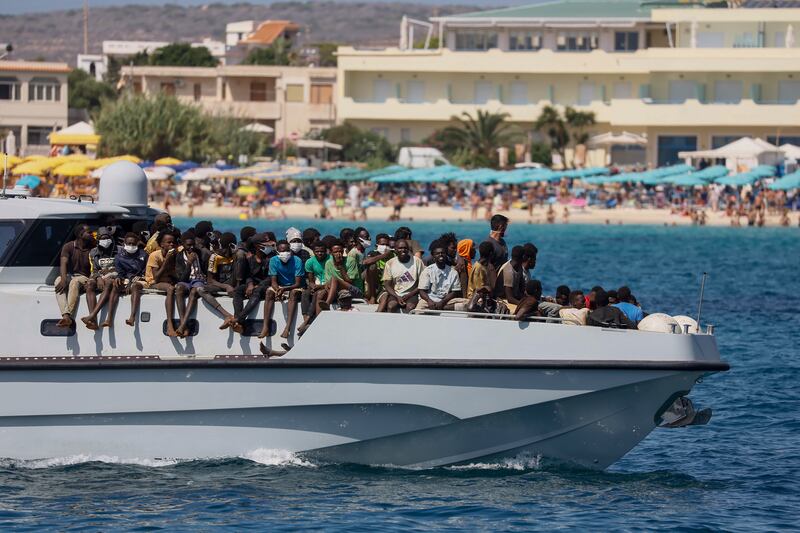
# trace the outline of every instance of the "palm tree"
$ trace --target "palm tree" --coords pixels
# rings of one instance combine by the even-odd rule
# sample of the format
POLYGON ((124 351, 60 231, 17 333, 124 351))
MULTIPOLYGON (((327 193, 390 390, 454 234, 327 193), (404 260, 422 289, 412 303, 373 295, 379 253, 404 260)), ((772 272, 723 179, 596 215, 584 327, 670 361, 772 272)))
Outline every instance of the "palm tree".
POLYGON ((458 147, 462 153, 464 161, 468 166, 477 167, 496 166, 498 161, 497 149, 512 143, 518 138, 519 134, 506 120, 510 116, 506 113, 492 113, 488 111, 478 110, 475 118, 465 112, 460 116, 454 116, 450 118, 454 123, 443 130, 444 136, 454 145, 458 147))
POLYGON ((579 111, 569 106, 565 108, 563 116, 558 109, 547 105, 541 112, 534 125, 534 129, 544 133, 549 137, 552 150, 558 153, 566 166, 566 150, 570 145, 570 139, 576 146, 585 144, 589 138, 588 128, 596 124, 595 113, 579 111))
POLYGON ((534 125, 535 130, 546 134, 549 139, 551 149, 561 156, 562 161, 566 161, 565 153, 569 143, 569 135, 566 122, 557 108, 549 105, 543 108, 534 125))

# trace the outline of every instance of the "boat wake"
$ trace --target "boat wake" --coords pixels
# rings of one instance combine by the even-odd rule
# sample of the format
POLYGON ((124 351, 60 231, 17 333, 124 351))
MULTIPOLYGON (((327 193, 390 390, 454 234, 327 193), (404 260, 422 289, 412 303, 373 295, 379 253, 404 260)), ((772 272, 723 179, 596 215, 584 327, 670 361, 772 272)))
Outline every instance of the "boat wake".
POLYGON ((455 465, 444 467, 446 470, 457 471, 484 470, 511 470, 515 471, 538 470, 542 467, 542 459, 541 455, 535 455, 527 453, 523 453, 513 457, 505 458, 494 461, 470 463, 461 465, 455 465))
POLYGON ((0 459, 0 467, 7 468, 32 469, 43 469, 84 464, 87 463, 99 463, 142 466, 151 467, 163 467, 172 466, 183 461, 175 459, 156 459, 122 458, 114 456, 98 455, 81 454, 69 456, 50 458, 25 460, 21 459, 0 459))
POLYGON ((294 466, 315 468, 319 465, 301 457, 297 454, 286 450, 259 448, 243 455, 241 458, 263 465, 272 466, 294 466))

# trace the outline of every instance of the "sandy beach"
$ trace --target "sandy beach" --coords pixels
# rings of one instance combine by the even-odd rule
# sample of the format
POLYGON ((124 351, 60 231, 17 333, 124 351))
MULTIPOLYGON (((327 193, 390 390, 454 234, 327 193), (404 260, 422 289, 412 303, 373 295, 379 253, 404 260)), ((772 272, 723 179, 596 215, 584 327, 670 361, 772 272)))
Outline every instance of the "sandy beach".
MULTIPOLYGON (((571 208, 566 222, 563 216, 563 207, 557 207, 555 224, 589 224, 602 225, 606 224, 621 225, 692 225, 692 220, 688 215, 672 214, 669 209, 647 209, 625 208, 606 209, 588 208, 581 209, 571 208)), ((449 222, 471 221, 470 212, 439 206, 408 206, 403 208, 401 220, 412 221, 435 221, 449 222)), ((278 207, 270 206, 267 210, 265 217, 255 217, 268 219, 285 218, 312 219, 318 217, 319 209, 317 205, 289 204, 278 207)), ((210 203, 194 207, 191 217, 213 219, 226 218, 249 219, 247 208, 228 206, 218 207, 210 203)), ((536 208, 530 218, 526 210, 515 209, 500 212, 517 223, 546 224, 547 208, 536 208)), ((731 226, 730 220, 723 211, 715 212, 707 210, 706 226, 731 226)), ((378 206, 367 209, 367 220, 387 220, 392 213, 392 208, 378 206)), ((188 206, 171 204, 168 211, 174 216, 190 216, 188 206)), ((353 220, 351 209, 345 208, 343 216, 332 212, 334 220, 353 220)), ((780 215, 767 215, 766 226, 780 226, 780 215)), ((790 226, 798 226, 798 214, 793 212, 790 216, 790 226)), ((484 210, 480 209, 479 220, 484 220, 484 210)), ((746 217, 742 217, 741 222, 743 226, 747 225, 746 217)), ((162 209, 164 205, 155 205, 162 209)))

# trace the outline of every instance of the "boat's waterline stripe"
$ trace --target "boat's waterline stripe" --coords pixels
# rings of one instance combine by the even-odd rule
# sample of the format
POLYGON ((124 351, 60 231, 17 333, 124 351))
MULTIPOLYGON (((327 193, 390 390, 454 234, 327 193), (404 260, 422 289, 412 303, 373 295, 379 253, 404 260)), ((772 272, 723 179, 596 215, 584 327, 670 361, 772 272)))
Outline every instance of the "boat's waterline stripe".
POLYGON ((101 357, 14 357, 0 358, 0 371, 11 370, 59 370, 175 368, 181 369, 192 368, 356 368, 465 368, 512 369, 653 370, 718 372, 730 370, 728 362, 601 360, 540 360, 506 359, 351 359, 283 359, 252 356, 219 356, 213 359, 173 359, 163 360, 155 356, 107 356, 101 357))

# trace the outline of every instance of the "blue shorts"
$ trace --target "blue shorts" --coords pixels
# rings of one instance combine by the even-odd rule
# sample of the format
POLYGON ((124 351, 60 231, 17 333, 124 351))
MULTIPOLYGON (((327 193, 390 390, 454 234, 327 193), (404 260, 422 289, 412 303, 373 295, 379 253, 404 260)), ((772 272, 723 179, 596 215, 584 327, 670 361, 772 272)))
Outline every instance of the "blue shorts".
POLYGON ((178 282, 175 286, 183 287, 189 290, 196 288, 200 288, 206 286, 206 280, 192 280, 188 282, 178 282))

